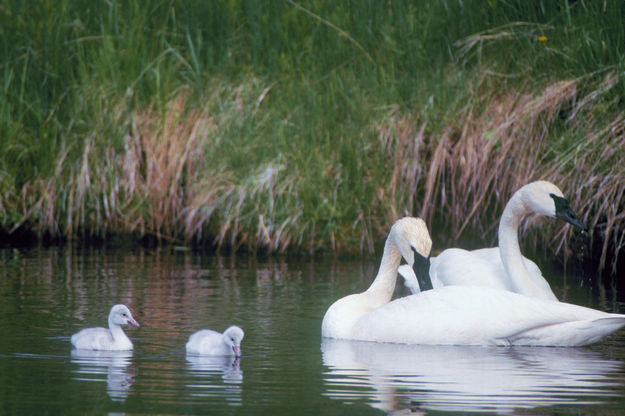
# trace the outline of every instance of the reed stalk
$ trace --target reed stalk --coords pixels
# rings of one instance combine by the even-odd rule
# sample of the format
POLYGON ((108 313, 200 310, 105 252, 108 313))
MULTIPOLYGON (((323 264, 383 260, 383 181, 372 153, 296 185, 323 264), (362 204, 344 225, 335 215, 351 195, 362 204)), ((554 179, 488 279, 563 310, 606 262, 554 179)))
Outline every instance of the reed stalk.
MULTIPOLYGON (((591 226, 589 255, 596 253, 598 268, 616 268, 625 237, 623 217, 623 62, 625 40, 624 5, 617 1, 544 2, 539 9, 530 2, 404 1, 234 2, 230 1, 90 2, 82 0, 45 1, 32 5, 12 1, 0 7, 0 181, 0 227, 8 237, 21 230, 56 239, 106 239, 113 236, 175 244, 206 244, 212 247, 270 252, 323 251, 372 253, 385 236, 390 222, 403 215, 422 215, 433 228, 438 248, 469 240, 478 245, 494 243, 497 223, 505 203, 514 190, 530 180, 548 179, 560 186, 578 213, 591 226)), ((551 245, 565 258, 579 242, 562 223, 532 219, 522 226, 522 237, 537 244, 551 245)))

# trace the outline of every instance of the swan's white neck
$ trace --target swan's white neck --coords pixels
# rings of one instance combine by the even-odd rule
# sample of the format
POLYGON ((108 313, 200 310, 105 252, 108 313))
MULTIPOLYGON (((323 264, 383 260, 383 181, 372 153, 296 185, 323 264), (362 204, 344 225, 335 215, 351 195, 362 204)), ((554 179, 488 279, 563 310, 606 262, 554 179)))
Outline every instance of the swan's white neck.
POLYGON ((541 292, 537 286, 533 284, 531 276, 525 266, 518 241, 518 228, 522 217, 529 213, 533 212, 523 201, 521 193, 517 192, 511 198, 505 208, 500 221, 498 233, 499 247, 500 255, 510 281, 516 292, 527 295, 535 295, 541 292))
POLYGON ((232 346, 229 344, 228 339, 228 335, 227 335, 224 333, 223 332, 221 339, 221 345, 224 350, 228 350, 228 351, 232 349, 232 346))
POLYGON ((397 270, 401 261, 401 254, 392 236, 386 240, 380 266, 376 277, 368 289, 363 293, 370 295, 382 304, 388 303, 391 299, 394 291, 397 278, 397 270))
POLYGON ((117 343, 126 341, 130 342, 129 338, 127 336, 123 330, 121 326, 115 323, 110 319, 109 320, 109 328, 111 332, 111 334, 113 338, 113 342, 117 343))
POLYGON ((403 252, 409 262, 413 261, 411 256, 410 249, 418 250, 418 253, 429 253, 431 246, 431 241, 424 222, 419 219, 409 217, 399 220, 392 226, 389 235, 386 240, 378 273, 368 289, 363 292, 351 294, 335 301, 327 310, 322 321, 322 337, 349 339, 353 336, 352 331, 357 322, 366 315, 378 308, 389 303, 395 289, 398 269, 403 252))

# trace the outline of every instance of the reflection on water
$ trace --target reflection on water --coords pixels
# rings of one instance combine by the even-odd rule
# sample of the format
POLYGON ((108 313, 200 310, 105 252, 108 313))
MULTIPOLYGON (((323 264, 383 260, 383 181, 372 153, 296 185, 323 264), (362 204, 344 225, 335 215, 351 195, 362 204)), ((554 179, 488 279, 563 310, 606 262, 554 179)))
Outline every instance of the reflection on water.
POLYGON ((194 377, 193 381, 186 386, 192 390, 190 394, 196 397, 224 397, 230 405, 239 405, 242 403, 241 394, 241 384, 243 380, 243 373, 240 367, 240 359, 233 356, 211 356, 191 354, 186 354, 188 373, 194 377), (215 379, 220 376, 222 383, 215 379))
POLYGON ((515 347, 419 346, 324 339, 321 344, 323 363, 330 368, 325 374, 326 396, 348 402, 363 399, 368 400, 371 405, 387 412, 405 408, 450 411, 482 411, 511 412, 517 408, 530 408, 560 404, 591 404, 603 397, 615 395, 615 386, 623 386, 623 379, 615 374, 623 371, 623 362, 605 359, 600 354, 587 349, 564 348, 515 347))
MULTIPOLYGON (((129 249, 75 250, 68 246, 62 248, 0 251, 0 373, 0 414, 271 414, 376 415, 398 409, 452 409, 509 412, 512 408, 542 406, 531 410, 532 414, 575 413, 580 403, 598 403, 591 408, 595 414, 622 414, 625 407, 625 330, 589 349, 496 349, 404 346, 360 343, 325 344, 320 351, 320 322, 328 306, 340 297, 368 288, 380 259, 294 258, 258 258, 251 256, 216 256, 198 251, 129 249), (73 351, 69 337, 83 327, 103 326, 112 304, 126 303, 142 327, 126 331, 134 345, 134 351, 120 352, 73 351), (240 363, 232 357, 185 356, 185 342, 199 328, 224 329, 233 324, 240 325, 246 334, 240 363)), ((569 285, 566 300, 612 312, 625 311, 618 299, 602 304, 598 296, 578 286, 569 285)))
POLYGON ((90 381, 101 382, 106 381, 107 387, 106 391, 111 399, 119 401, 124 401, 129 395, 130 389, 134 382, 134 375, 127 370, 131 363, 132 351, 103 351, 81 350, 73 349, 71 352, 71 362, 79 366, 72 371, 76 374, 73 380, 82 381, 90 381))

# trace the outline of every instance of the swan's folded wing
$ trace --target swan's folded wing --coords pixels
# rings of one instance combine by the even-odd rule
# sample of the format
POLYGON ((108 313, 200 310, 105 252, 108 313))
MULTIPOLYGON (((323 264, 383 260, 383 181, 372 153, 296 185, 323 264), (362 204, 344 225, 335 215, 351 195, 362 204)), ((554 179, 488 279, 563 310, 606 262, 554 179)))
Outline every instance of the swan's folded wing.
MULTIPOLYGON (((541 297, 548 300, 557 300, 557 298, 553 292, 547 280, 543 277, 542 272, 536 263, 524 256, 522 256, 523 263, 528 273, 527 276, 536 287, 540 289, 541 297)), ((491 248, 480 249, 471 251, 471 253, 489 262, 498 275, 502 276, 506 276, 507 274, 502 261, 498 247, 493 247, 491 248)))
MULTIPOLYGON (((469 251, 455 248, 443 251, 438 257, 432 258, 431 277, 434 287, 452 285, 475 286, 482 286, 511 291, 519 293, 519 288, 515 288, 504 267, 498 247, 493 247, 469 251)), ((527 273, 527 278, 536 289, 533 296, 549 300, 558 300, 549 284, 542 275, 540 268, 530 259, 522 257, 527 273)))
POLYGON ((591 344, 598 341, 607 335, 612 333, 625 326, 625 316, 617 315, 613 316, 595 319, 566 322, 539 326, 521 331, 515 334, 493 340, 496 345, 538 345, 561 346, 582 346, 591 344))
POLYGON ((369 313, 357 321, 352 330, 352 339, 368 341, 416 344, 481 345, 503 344, 536 345, 579 345, 592 342, 620 328, 619 323, 614 324, 609 318, 625 320, 625 316, 611 314, 575 305, 533 298, 506 291, 474 286, 448 286, 395 300, 369 313), (591 327, 588 336, 578 334, 586 327, 591 327), (554 328, 562 330, 554 333, 554 328))
POLYGON ((99 350, 107 349, 113 343, 113 339, 110 330, 102 327, 85 328, 71 337, 71 342, 74 347, 78 349, 99 350))
POLYGON ((191 335, 185 347, 187 352, 198 354, 211 354, 221 349, 222 334, 216 331, 208 329, 204 329, 196 332, 191 335))
POLYGON ((497 263, 497 261, 490 261, 498 259, 498 249, 491 248, 471 251, 455 248, 444 250, 444 251, 436 257, 431 259, 430 276, 434 287, 454 285, 469 286, 480 286, 506 290, 513 290, 500 259, 497 263))

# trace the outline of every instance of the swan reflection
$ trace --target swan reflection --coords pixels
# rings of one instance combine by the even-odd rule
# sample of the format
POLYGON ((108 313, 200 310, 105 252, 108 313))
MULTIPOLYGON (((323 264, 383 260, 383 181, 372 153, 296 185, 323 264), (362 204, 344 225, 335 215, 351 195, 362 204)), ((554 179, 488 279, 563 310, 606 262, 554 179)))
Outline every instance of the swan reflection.
POLYGON ((86 350, 75 349, 71 351, 71 362, 80 366, 74 372, 79 375, 73 379, 83 381, 104 381, 102 376, 106 375, 107 391, 110 398, 117 401, 123 401, 129 396, 130 388, 134 382, 134 374, 128 372, 128 368, 131 362, 132 354, 132 350, 124 351, 108 351, 86 350))
POLYGON ((589 404, 599 402, 602 397, 618 395, 617 388, 625 384, 621 375, 623 365, 621 361, 604 359, 599 353, 586 349, 530 347, 509 347, 425 346, 364 342, 324 339, 321 345, 323 361, 329 369, 324 376, 327 396, 348 402, 365 399, 372 406, 388 412, 409 408, 448 411, 484 411, 511 412, 515 409, 562 404, 589 404))
POLYGON ((192 390, 191 395, 195 397, 222 397, 226 399, 230 405, 242 405, 240 384, 243 382, 243 373, 240 367, 240 358, 233 356, 213 356, 190 354, 186 354, 187 366, 189 373, 197 378, 198 382, 186 385, 192 390), (219 376, 222 382, 216 380, 219 376))

